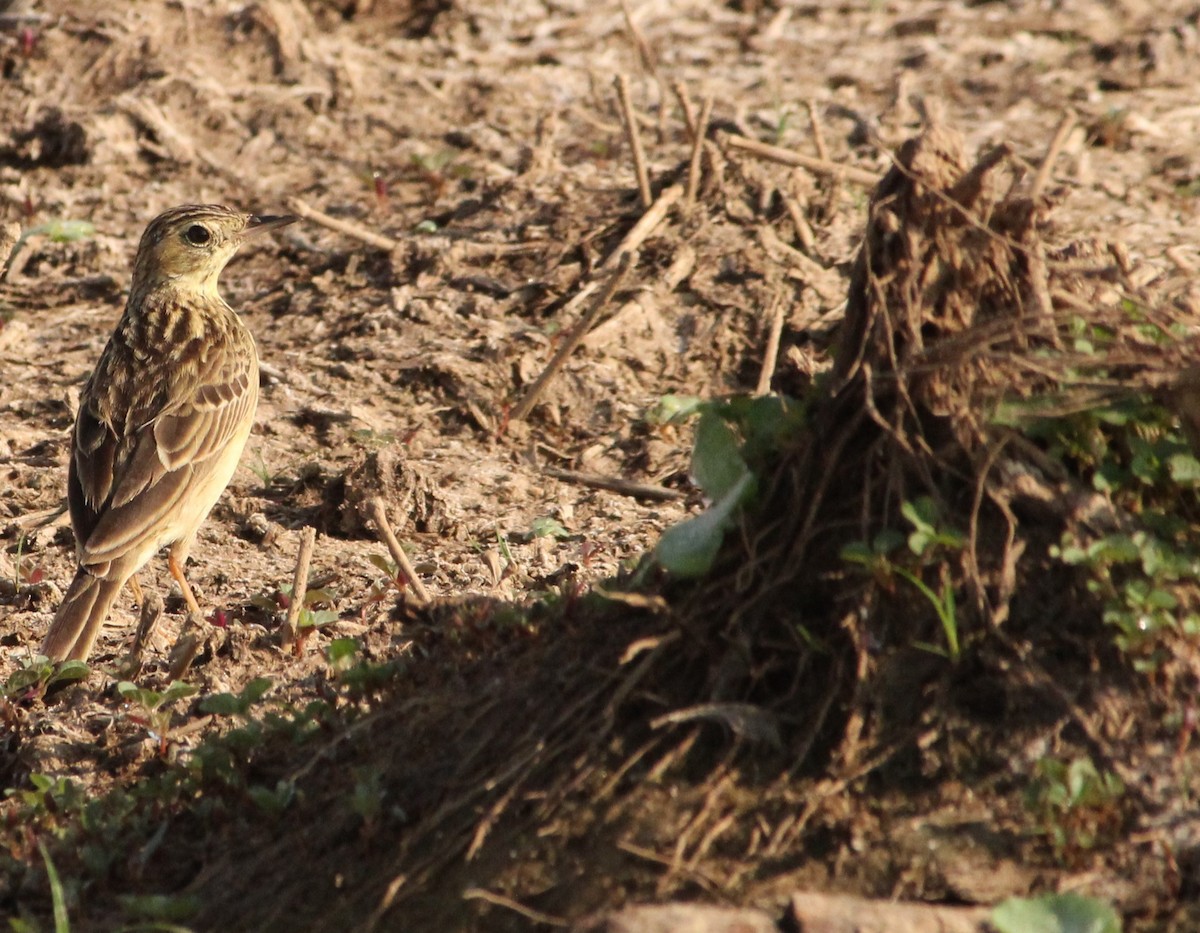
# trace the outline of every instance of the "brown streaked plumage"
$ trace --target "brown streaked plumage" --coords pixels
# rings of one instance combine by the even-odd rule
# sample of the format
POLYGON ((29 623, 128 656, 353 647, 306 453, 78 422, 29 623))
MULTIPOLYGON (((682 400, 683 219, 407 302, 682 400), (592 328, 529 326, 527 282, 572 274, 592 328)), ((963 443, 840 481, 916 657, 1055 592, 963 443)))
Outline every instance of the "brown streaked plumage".
POLYGON ((197 530, 232 477, 253 424, 258 394, 258 361, 253 337, 217 292, 218 275, 248 235, 292 222, 293 217, 257 217, 214 205, 188 205, 169 210, 151 222, 140 240, 127 307, 81 395, 69 463, 68 502, 77 544, 78 569, 40 648, 52 660, 86 659, 120 589, 160 548, 170 545, 169 566, 191 610, 200 611, 182 570, 197 530))

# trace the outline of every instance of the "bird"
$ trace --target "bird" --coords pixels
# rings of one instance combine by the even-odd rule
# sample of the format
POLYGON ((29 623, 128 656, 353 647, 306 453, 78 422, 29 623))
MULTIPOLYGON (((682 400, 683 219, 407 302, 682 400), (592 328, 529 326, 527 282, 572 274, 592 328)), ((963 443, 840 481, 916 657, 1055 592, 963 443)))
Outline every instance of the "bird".
POLYGON ((245 240, 296 221, 292 215, 257 216, 219 205, 188 204, 167 210, 149 223, 139 242, 126 307, 82 392, 72 435, 67 484, 69 514, 76 542, 77 569, 39 649, 51 661, 86 660, 116 598, 128 581, 137 592, 136 573, 163 548, 169 546, 168 566, 190 611, 201 612, 183 570, 196 533, 234 474, 254 422, 259 390, 258 354, 252 334, 218 292, 218 276, 245 240))

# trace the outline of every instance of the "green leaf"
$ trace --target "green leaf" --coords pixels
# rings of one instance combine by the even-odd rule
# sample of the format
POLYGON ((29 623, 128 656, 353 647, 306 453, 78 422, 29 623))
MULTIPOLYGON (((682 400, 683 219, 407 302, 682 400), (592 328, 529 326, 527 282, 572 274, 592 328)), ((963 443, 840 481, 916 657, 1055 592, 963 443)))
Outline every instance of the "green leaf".
POLYGON ((333 639, 327 650, 327 657, 330 665, 339 670, 345 670, 354 659, 357 654, 359 647, 357 639, 348 637, 333 639))
POLYGON ((328 587, 309 589, 305 591, 304 606, 312 606, 322 602, 327 603, 333 602, 337 597, 336 591, 328 587))
POLYGON ((720 500, 750 472, 739 451, 739 442, 734 432, 722 418, 710 411, 705 411, 701 416, 697 428, 692 458, 692 474, 698 485, 710 499, 720 500))
POLYGON ((4 691, 5 695, 12 697, 22 694, 30 688, 40 683, 46 671, 39 666, 31 666, 16 670, 9 677, 5 683, 4 691))
POLYGON ((318 628, 337 621, 341 615, 335 610, 315 610, 305 609, 300 612, 297 622, 298 628, 318 628))
POLYGON ((194 686, 181 681, 173 681, 162 695, 161 703, 166 704, 176 700, 194 695, 198 692, 198 688, 194 686))
POLYGON ((783 395, 771 394, 759 396, 739 396, 728 399, 719 410, 728 419, 732 419, 739 428, 745 440, 742 450, 743 455, 751 464, 760 465, 770 456, 777 453, 799 434, 806 422, 806 410, 801 402, 783 395))
POLYGON ((674 424, 682 423, 702 408, 706 404, 697 396, 668 394, 663 396, 652 406, 648 409, 644 417, 646 422, 657 425, 674 424))
POLYGON ((368 555, 367 559, 370 563, 390 577, 396 576, 398 572, 398 568, 394 561, 380 554, 374 553, 368 555))
POLYGON ((238 695, 227 693, 209 695, 201 700, 199 706, 200 711, 216 715, 229 716, 233 715, 246 716, 252 706, 260 700, 273 687, 273 681, 266 677, 260 677, 249 681, 238 695))
POLYGON ((75 660, 70 660, 62 663, 57 667, 49 679, 48 684, 71 682, 85 679, 91 671, 86 662, 75 660))
POLYGON ((700 577, 711 568, 733 515, 744 500, 752 494, 755 484, 754 477, 747 471, 728 493, 705 511, 670 528, 663 534, 654 551, 655 560, 667 571, 683 577, 700 577))
POLYGON ((260 785, 250 786, 247 790, 247 794, 258 807, 266 812, 277 816, 289 807, 295 796, 295 787, 293 782, 281 778, 273 789, 260 785))
POLYGON ((148 710, 154 710, 162 703, 163 695, 151 689, 141 688, 129 681, 122 681, 117 684, 117 692, 128 702, 148 710))
POLYGON ((88 238, 94 235, 96 231, 95 225, 88 221, 78 220, 55 220, 36 226, 26 231, 25 236, 30 236, 43 234, 55 242, 71 242, 88 238))
POLYGON ((534 538, 541 537, 553 537, 557 539, 571 538, 572 534, 556 519, 552 517, 540 517, 533 520, 531 527, 530 536, 534 538))
MULTIPOLYGON (((203 900, 195 895, 143 894, 145 895, 121 895, 118 899, 126 914, 149 921, 165 921, 172 922, 189 920, 203 907, 203 900)), ((178 930, 183 928, 157 923, 152 927, 139 927, 143 929, 153 929, 157 931, 178 930)))
POLYGON ((920 496, 914 500, 902 502, 901 513, 917 530, 927 530, 931 531, 936 527, 939 517, 937 508, 933 499, 928 496, 920 496))
POLYGON ((1171 477, 1176 483, 1185 484, 1195 484, 1200 483, 1200 460, 1188 453, 1178 453, 1168 457, 1167 464, 1171 477))
POLYGON ((1001 903, 993 910, 990 921, 999 933, 1122 933, 1119 917, 1111 907, 1095 899, 1072 893, 1043 896, 1035 899, 1011 898, 1001 903))
POLYGON ((886 528, 879 531, 872 541, 871 546, 876 555, 885 556, 892 553, 904 544, 906 540, 905 536, 897 529, 886 528))
POLYGON ((199 708, 201 712, 214 715, 227 716, 236 715, 242 713, 242 707, 237 696, 227 692, 207 696, 200 701, 199 708))
POLYGON ((850 542, 843 546, 839 555, 842 560, 867 566, 872 565, 879 556, 873 549, 863 542, 850 542))
POLYGON ((258 677, 249 681, 240 693, 240 697, 247 705, 257 703, 273 686, 273 679, 266 677, 258 677))
POLYGON ((44 861, 51 892, 55 933, 69 933, 70 926, 62 883, 44 841, 39 840, 38 847, 44 861))

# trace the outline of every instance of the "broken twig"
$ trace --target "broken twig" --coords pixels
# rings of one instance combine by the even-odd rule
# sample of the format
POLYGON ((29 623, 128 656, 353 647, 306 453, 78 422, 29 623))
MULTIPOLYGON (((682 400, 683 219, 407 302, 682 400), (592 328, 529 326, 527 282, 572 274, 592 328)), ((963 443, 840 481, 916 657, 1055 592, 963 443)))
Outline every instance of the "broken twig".
POLYGON ((785 303, 782 290, 778 290, 773 296, 771 308, 771 323, 759 378, 756 389, 756 395, 761 396, 769 393, 772 379, 776 368, 782 330, 785 318, 785 303))
POLYGON ((287 199, 287 207, 291 212, 304 219, 313 221, 321 225, 381 249, 392 251, 399 247, 399 241, 367 229, 356 223, 331 216, 312 207, 297 196, 287 199))
POLYGON ((432 598, 419 579, 413 567, 391 527, 384 501, 378 496, 371 499, 369 503, 370 514, 384 543, 400 571, 405 577, 415 596, 422 602, 430 603, 432 598))
POLYGON ((281 630, 281 643, 284 648, 288 648, 297 640, 299 617, 306 596, 310 564, 315 541, 316 529, 307 525, 302 531, 288 609, 284 624, 281 630))
POLYGON ((677 98, 680 105, 690 138, 695 139, 697 132, 696 114, 684 81, 677 81, 672 85, 672 89, 677 98))
POLYGON ((634 263, 636 253, 622 252, 613 271, 603 289, 572 329, 545 368, 511 413, 511 420, 521 421, 526 418, 555 374, 559 371, 593 325, 600 313, 610 300, 634 263))
POLYGON ((627 137, 631 148, 639 194, 643 209, 649 209, 652 202, 651 189, 644 151, 638 130, 636 114, 633 107, 627 78, 621 73, 615 79, 614 83, 617 91, 627 137))
POLYGON ((619 477, 607 476, 548 466, 542 470, 548 476, 589 487, 614 492, 634 498, 662 501, 674 501, 685 498, 685 493, 658 485, 642 483, 626 480, 619 477))
POLYGON ((1066 142, 1076 122, 1076 115, 1072 110, 1067 109, 1054 134, 1033 182, 1031 190, 1031 197, 1035 199, 1042 194, 1051 177, 1053 165, 1066 142))
POLYGON ((693 138, 689 167, 685 203, 690 206, 694 203, 698 189, 701 171, 701 159, 704 141, 713 105, 713 96, 706 96, 703 102, 701 111, 693 138))
POLYGON ((829 160, 804 155, 789 149, 773 146, 746 137, 730 134, 724 137, 725 142, 732 148, 744 151, 763 159, 787 165, 804 168, 814 173, 835 177, 843 177, 847 180, 866 186, 873 186, 879 182, 881 176, 867 170, 829 160))

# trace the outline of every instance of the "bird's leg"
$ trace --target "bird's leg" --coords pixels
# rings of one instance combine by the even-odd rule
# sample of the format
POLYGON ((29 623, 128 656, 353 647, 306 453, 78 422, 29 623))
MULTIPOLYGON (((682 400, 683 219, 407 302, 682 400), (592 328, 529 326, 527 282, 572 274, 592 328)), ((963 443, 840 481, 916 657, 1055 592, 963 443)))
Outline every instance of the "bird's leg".
POLYGON ((180 561, 177 561, 174 549, 169 552, 168 561, 169 571, 180 587, 181 591, 190 611, 202 615, 201 611, 184 574, 180 561))

